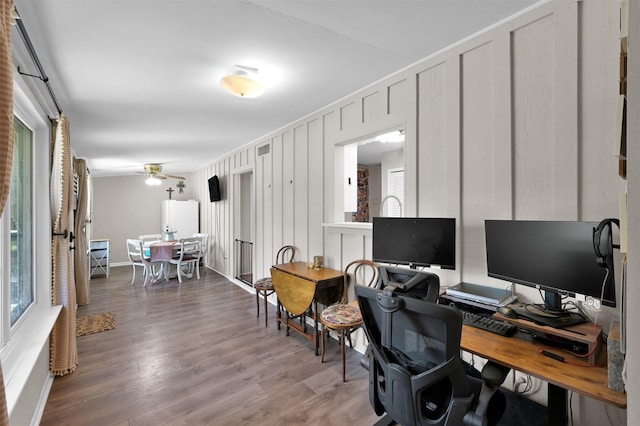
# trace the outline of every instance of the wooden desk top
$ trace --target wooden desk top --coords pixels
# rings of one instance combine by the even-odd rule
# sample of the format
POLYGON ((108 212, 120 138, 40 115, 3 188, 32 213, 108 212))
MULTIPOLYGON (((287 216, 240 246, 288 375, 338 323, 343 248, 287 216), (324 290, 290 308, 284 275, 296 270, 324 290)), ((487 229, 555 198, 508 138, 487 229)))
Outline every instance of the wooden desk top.
MULTIPOLYGON (((539 345, 516 337, 505 337, 469 326, 463 325, 461 344, 461 348, 469 352, 539 378, 555 385, 625 409, 627 405, 627 394, 608 389, 608 370, 606 364, 602 366, 585 367, 574 365, 545 356, 538 352, 539 345)), ((570 362, 584 364, 585 360, 557 350, 549 350, 562 355, 570 362)))
POLYGON ((337 279, 335 278, 343 277, 344 273, 340 271, 324 267, 319 269, 309 268, 307 262, 294 262, 288 263, 274 265, 273 268, 299 277, 316 283, 323 281, 337 279))

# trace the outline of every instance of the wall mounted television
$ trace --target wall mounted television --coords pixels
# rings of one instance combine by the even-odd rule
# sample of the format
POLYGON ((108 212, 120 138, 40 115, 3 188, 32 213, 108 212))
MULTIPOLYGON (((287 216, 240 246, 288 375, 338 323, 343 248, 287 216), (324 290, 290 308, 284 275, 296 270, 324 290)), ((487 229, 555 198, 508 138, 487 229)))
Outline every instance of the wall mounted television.
POLYGON ((373 252, 372 261, 380 263, 407 265, 412 268, 419 267, 439 267, 443 269, 455 269, 456 255, 456 218, 443 218, 373 217, 373 252))
POLYGON ((615 282, 612 258, 607 260, 607 268, 598 265, 597 258, 593 243, 593 234, 599 222, 560 221, 485 220, 485 229, 487 264, 488 276, 544 290, 546 304, 553 309, 561 310, 561 296, 574 296, 578 294, 589 296, 601 301, 603 305, 615 307, 615 282))

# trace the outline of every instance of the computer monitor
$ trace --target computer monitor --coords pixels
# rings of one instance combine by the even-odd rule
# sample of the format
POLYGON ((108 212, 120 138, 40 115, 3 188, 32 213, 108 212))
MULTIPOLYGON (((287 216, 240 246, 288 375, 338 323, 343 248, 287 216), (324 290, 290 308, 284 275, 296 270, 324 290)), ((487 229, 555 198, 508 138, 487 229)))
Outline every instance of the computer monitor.
POLYGON ((593 297, 608 306, 615 306, 615 283, 612 258, 607 258, 605 267, 599 265, 593 242, 593 233, 599 222, 559 221, 485 220, 485 229, 488 276, 544 290, 546 303, 552 308, 560 311, 561 305, 560 298, 565 295, 574 297, 578 294, 593 297))
POLYGON ((443 269, 455 269, 456 253, 456 218, 423 218, 373 217, 373 253, 372 258, 374 262, 405 265, 414 268, 418 266, 431 267, 439 267, 443 269))

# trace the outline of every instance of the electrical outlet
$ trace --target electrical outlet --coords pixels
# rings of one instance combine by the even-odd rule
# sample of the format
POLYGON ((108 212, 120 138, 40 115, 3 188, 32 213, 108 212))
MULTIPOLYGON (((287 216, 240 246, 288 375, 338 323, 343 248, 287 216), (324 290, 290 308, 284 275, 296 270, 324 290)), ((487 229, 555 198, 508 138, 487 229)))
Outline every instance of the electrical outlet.
POLYGON ((601 305, 600 300, 597 299, 590 296, 587 296, 584 302, 583 301, 583 306, 587 309, 593 311, 600 311, 601 305))

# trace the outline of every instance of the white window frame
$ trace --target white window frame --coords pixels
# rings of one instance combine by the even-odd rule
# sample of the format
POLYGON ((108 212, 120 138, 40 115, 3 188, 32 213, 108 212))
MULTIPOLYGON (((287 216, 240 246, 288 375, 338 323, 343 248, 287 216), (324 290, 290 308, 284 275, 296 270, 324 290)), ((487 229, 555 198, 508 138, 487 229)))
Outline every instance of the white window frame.
POLYGON ((404 168, 391 168, 387 170, 387 192, 388 196, 395 196, 400 200, 400 204, 392 198, 387 199, 385 203, 383 215, 386 217, 402 217, 405 203, 404 198, 404 168), (399 191, 395 184, 399 176, 398 173, 401 173, 402 181, 402 187, 399 191))
MULTIPOLYGON (((10 417, 21 395, 34 391, 40 393, 43 389, 35 389, 26 390, 35 374, 40 374, 44 356, 48 365, 49 335, 61 308, 51 306, 51 229, 49 191, 50 157, 50 134, 48 118, 45 113, 36 109, 37 102, 23 81, 14 79, 14 115, 33 131, 33 206, 33 229, 34 243, 33 252, 35 293, 34 302, 11 328, 10 313, 10 225, 9 220, 10 212, 6 206, 0 221, 0 285, 2 289, 0 293, 0 360, 2 364, 8 412, 10 417)), ((53 379, 50 375, 47 380, 51 383, 53 379)))

